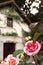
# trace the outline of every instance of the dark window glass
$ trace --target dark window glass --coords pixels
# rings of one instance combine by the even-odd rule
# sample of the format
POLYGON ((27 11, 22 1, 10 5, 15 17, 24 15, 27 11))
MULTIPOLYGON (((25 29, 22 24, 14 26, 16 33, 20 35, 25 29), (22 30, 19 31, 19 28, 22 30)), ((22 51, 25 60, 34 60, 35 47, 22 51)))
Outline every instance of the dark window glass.
POLYGON ((13 27, 13 19, 8 17, 7 20, 7 26, 9 27, 13 27))

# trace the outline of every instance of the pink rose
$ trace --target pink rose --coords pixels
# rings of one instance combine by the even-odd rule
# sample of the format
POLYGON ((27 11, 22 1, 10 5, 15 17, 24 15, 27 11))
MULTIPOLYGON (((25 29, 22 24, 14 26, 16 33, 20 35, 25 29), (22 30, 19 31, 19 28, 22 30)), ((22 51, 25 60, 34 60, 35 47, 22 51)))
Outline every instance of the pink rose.
POLYGON ((1 65, 6 65, 6 63, 7 62, 3 61, 2 60, 1 65))
POLYGON ((39 51, 41 47, 40 43, 38 41, 34 42, 33 41, 29 41, 27 42, 26 43, 24 49, 24 51, 27 55, 32 56, 36 55, 39 51))
POLYGON ((14 56, 11 54, 10 53, 7 57, 8 60, 12 58, 14 56))
POLYGON ((17 58, 12 56, 13 55, 8 55, 7 60, 8 58, 9 65, 17 65, 19 62, 17 58))

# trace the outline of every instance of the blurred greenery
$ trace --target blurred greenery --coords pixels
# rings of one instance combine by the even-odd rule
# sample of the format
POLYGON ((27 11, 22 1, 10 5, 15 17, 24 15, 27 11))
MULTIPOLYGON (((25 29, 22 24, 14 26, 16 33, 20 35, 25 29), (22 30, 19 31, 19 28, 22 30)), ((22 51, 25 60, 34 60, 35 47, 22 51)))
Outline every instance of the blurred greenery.
POLYGON ((38 53, 37 55, 37 59, 40 60, 43 58, 43 54, 38 53))
POLYGON ((35 29, 35 32, 31 30, 30 32, 25 32, 27 31, 21 30, 23 31, 23 35, 24 37, 31 36, 32 38, 30 39, 34 39, 35 42, 36 40, 40 42, 42 42, 43 40, 43 24, 40 24, 37 29, 36 31, 35 29))
POLYGON ((42 65, 43 65, 43 61, 39 64, 42 65))
POLYGON ((8 14, 8 16, 17 20, 20 20, 22 18, 18 15, 16 15, 8 14))
POLYGON ((20 61, 18 65, 27 65, 26 61, 20 61))
POLYGON ((16 33, 8 33, 4 34, 1 35, 5 36, 18 36, 18 34, 16 33))
POLYGON ((18 5, 20 7, 24 4, 25 0, 15 0, 15 1, 18 5))
POLYGON ((22 31, 24 37, 30 36, 33 37, 34 33, 32 30, 29 32, 27 32, 23 30, 22 31))
POLYGON ((17 56, 18 54, 23 53, 23 50, 17 50, 13 52, 13 56, 17 56))
POLYGON ((28 55, 24 53, 25 60, 29 60, 30 59, 30 55, 29 57, 28 55))
POLYGON ((20 61, 18 65, 36 65, 32 63, 26 63, 26 61, 20 61))

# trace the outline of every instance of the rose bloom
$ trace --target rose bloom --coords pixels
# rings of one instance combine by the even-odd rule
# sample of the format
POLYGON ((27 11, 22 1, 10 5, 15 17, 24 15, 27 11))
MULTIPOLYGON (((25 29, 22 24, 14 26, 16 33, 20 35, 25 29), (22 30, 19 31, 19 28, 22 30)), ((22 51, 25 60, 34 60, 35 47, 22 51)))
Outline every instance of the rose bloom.
POLYGON ((7 56, 7 60, 11 59, 13 56, 14 55, 10 54, 7 56))
POLYGON ((6 65, 6 62, 4 61, 2 61, 0 65, 6 65))
POLYGON ((7 60, 8 58, 9 65, 17 65, 19 62, 17 58, 15 57, 12 56, 14 55, 8 55, 7 60))
POLYGON ((33 41, 29 41, 27 42, 26 43, 24 49, 24 51, 27 55, 32 56, 36 55, 39 51, 41 47, 40 43, 38 41, 34 42, 33 41))

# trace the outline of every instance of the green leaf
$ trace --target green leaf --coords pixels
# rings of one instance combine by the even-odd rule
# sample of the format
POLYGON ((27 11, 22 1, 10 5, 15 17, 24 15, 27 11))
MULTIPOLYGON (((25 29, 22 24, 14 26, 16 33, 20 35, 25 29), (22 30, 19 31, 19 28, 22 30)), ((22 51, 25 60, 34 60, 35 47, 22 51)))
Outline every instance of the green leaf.
POLYGON ((37 40, 40 42, 43 41, 43 32, 38 38, 37 40))
POLYGON ((24 37, 31 36, 32 37, 34 33, 33 31, 27 32, 22 29, 22 32, 24 37))
POLYGON ((26 63, 26 61, 20 61, 18 65, 36 65, 32 63, 26 63))
POLYGON ((27 65, 36 65, 32 63, 31 63, 27 63, 27 65))
POLYGON ((17 65, 27 65, 26 61, 19 61, 19 64, 17 65))
POLYGON ((36 32, 33 37, 33 41, 36 41, 40 35, 40 33, 36 32))
POLYGON ((1 34, 4 36, 18 36, 18 34, 13 32, 11 33, 1 34))
POLYGON ((31 57, 29 56, 28 55, 24 53, 25 59, 26 60, 27 60, 31 57))
POLYGON ((19 15, 9 14, 8 15, 8 16, 17 20, 20 20, 21 19, 19 15))
POLYGON ((43 58, 43 55, 41 54, 37 54, 37 59, 40 60, 43 58))
POLYGON ((37 30, 38 32, 42 33, 43 31, 43 25, 41 24, 40 24, 37 30))
POLYGON ((13 56, 17 56, 19 54, 23 52, 23 50, 17 50, 13 52, 13 56))
POLYGON ((42 65, 43 65, 43 61, 39 64, 42 65))

